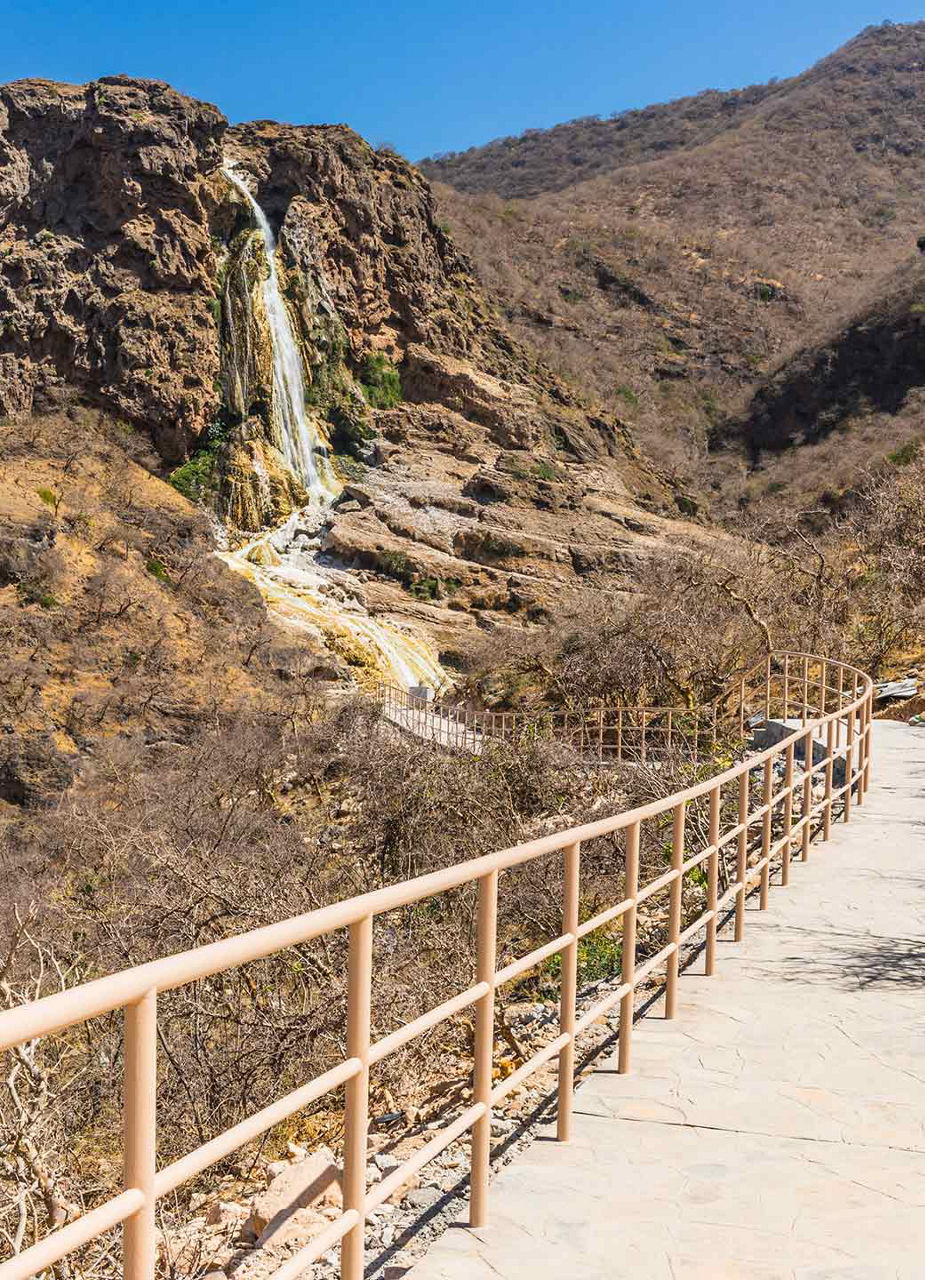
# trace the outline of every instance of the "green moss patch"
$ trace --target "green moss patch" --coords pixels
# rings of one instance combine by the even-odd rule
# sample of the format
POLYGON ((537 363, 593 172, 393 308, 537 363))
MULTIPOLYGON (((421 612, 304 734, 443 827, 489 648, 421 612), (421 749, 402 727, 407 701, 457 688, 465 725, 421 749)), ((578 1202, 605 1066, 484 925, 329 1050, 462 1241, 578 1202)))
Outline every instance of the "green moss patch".
POLYGON ((403 398, 398 370, 380 353, 369 353, 364 359, 360 368, 359 381, 368 404, 374 408, 383 409, 393 408, 402 402, 403 398))

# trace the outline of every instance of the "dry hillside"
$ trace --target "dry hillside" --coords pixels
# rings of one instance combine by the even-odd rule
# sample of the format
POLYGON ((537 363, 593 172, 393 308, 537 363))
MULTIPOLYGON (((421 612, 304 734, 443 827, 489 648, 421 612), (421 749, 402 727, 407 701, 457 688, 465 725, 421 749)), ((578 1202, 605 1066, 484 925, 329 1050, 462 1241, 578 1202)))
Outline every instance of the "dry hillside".
MULTIPOLYGON (((825 343, 883 288, 895 289, 894 273, 913 266, 925 192, 925 118, 918 106, 925 91, 925 24, 873 27, 799 77, 737 96, 708 94, 595 125, 584 121, 427 164, 447 220, 497 300, 513 333, 627 417, 643 446, 681 474, 692 474, 718 508, 761 490, 762 478, 744 475, 753 460, 738 442, 751 439, 749 400, 797 349, 825 343), (567 186, 561 157, 582 151, 590 134, 598 140, 591 178, 581 163, 567 186), (741 432, 730 429, 730 419, 745 420, 741 432)), ((865 443, 848 443, 854 465, 881 457, 908 436, 908 427, 884 426, 865 443)))

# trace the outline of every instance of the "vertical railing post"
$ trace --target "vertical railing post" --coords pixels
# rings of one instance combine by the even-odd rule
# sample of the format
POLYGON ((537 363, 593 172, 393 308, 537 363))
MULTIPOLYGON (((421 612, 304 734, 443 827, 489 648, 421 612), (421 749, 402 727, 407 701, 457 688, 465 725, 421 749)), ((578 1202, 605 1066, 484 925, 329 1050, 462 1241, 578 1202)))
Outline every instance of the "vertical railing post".
POLYGON ((623 757, 622 749, 623 735, 623 710, 622 706, 618 708, 617 719, 616 756, 617 763, 622 763, 623 757))
POLYGON ((847 823, 850 819, 852 797, 855 725, 855 712, 852 708, 847 717, 845 764, 845 779, 846 785, 843 815, 843 820, 847 823))
POLYGON ((708 977, 715 972, 716 945, 718 924, 717 917, 718 885, 720 812, 721 788, 717 786, 710 791, 709 810, 709 843, 712 850, 707 861, 707 911, 711 913, 707 923, 705 953, 705 972, 708 977))
POLYGON ((785 654, 783 658, 783 674, 782 678, 783 686, 783 720, 787 721, 789 712, 789 654, 785 654))
POLYGON ((470 1197, 469 1225, 479 1227, 486 1225, 490 1166, 492 1073, 493 1069, 497 925, 498 871, 494 869, 479 879, 476 979, 489 984, 490 990, 476 1003, 475 1026, 473 1102, 485 1104, 486 1112, 474 1123, 471 1148, 470 1197))
POLYGON ((858 710, 858 735, 856 760, 858 777, 857 800, 858 807, 863 805, 865 788, 864 784, 865 770, 866 742, 867 703, 865 699, 858 710))
MULTIPOLYGON (((859 804, 860 782, 860 774, 863 768, 863 748, 862 744, 863 722, 863 705, 856 709, 854 716, 852 744, 853 748, 852 756, 853 768, 857 784, 854 803, 859 804)), ((859 683, 855 673, 854 682, 853 698, 856 699, 859 683)))
POLYGON ((622 938, 622 984, 630 987, 621 1000, 618 1060, 618 1072, 625 1074, 630 1070, 634 1004, 635 963, 637 920, 637 904, 639 865, 640 823, 636 821, 626 829, 625 846, 625 871, 624 898, 631 900, 631 905, 623 915, 622 938))
POLYGON ((682 870, 684 858, 686 803, 682 801, 673 808, 673 823, 671 869, 678 874, 671 883, 669 891, 669 943, 674 945, 675 949, 667 959, 665 1017, 671 1019, 677 1015, 677 995, 680 959, 679 948, 682 914, 682 870))
POLYGON ((745 717, 745 694, 746 684, 744 676, 740 678, 739 687, 739 716, 740 738, 744 739, 745 717))
POLYGON ((667 751, 670 756, 672 741, 673 715, 671 708, 669 709, 667 719, 667 751))
POLYGON ((562 1142, 570 1141, 574 1089, 576 1000, 577 996, 578 928, 580 881, 580 846, 577 842, 564 850, 563 918, 562 933, 571 935, 572 940, 563 947, 561 954, 560 1000, 560 1033, 570 1037, 559 1053, 558 1068, 557 1139, 562 1142))
POLYGON ((739 798, 738 821, 741 829, 738 837, 737 848, 736 876, 740 887, 736 895, 735 918, 735 939, 738 943, 744 939, 745 918, 747 859, 749 812, 749 774, 746 768, 739 776, 739 798))
POLYGON ((866 738, 864 761, 864 789, 866 793, 869 788, 870 780, 870 769, 872 750, 872 717, 873 689, 869 687, 866 702, 866 726, 865 730, 866 738))
POLYGON ((811 822, 814 753, 814 741, 812 729, 804 737, 804 772, 802 792, 802 809, 801 816, 803 823, 801 830, 801 858, 804 862, 808 860, 811 834, 810 826, 811 822))
POLYGON ((603 759, 603 743, 604 711, 602 706, 598 713, 598 729, 597 733, 598 747, 598 760, 602 765, 603 759))
POLYGON ((763 786, 763 804, 765 808, 762 824, 762 845, 761 856, 763 863, 760 875, 759 909, 764 911, 768 905, 770 878, 770 869, 769 858, 771 842, 773 786, 773 758, 768 758, 764 763, 763 786))
POLYGON ((805 725, 808 718, 809 680, 809 660, 805 655, 802 660, 802 705, 801 724, 805 725))
POLYGON ((789 879, 791 855, 791 837, 793 805, 794 745, 792 741, 786 748, 785 757, 785 772, 784 785, 785 791, 783 815, 783 838, 781 868, 781 886, 789 885, 789 879))
POLYGON ((834 753, 835 748, 836 719, 828 721, 827 730, 825 777, 825 798, 823 822, 823 840, 829 840, 831 831, 834 753))
POLYGON ((839 662, 837 677, 836 700, 836 709, 838 714, 836 722, 836 748, 840 748, 841 744, 842 712, 844 672, 843 665, 839 662))
POLYGON ((772 654, 768 653, 766 662, 765 683, 765 716, 766 720, 770 720, 771 716, 771 692, 772 670, 772 654))
POLYGON ((364 1267, 369 1077, 370 1016, 372 961, 373 916, 367 915, 349 926, 347 1039, 347 1057, 360 1059, 362 1069, 346 1083, 343 1194, 344 1211, 356 1211, 360 1221, 343 1236, 341 1251, 341 1280, 362 1280, 364 1267))
POLYGON ((641 763, 646 763, 646 712, 643 708, 640 713, 641 739, 641 763))
POLYGON ((126 1006, 124 1016, 124 1102, 123 1121, 124 1187, 139 1189, 145 1198, 142 1207, 125 1221, 123 1239, 123 1280, 154 1280, 156 1257, 155 1196, 156 1148, 157 1000, 157 991, 152 989, 145 993, 136 1003, 126 1006))
POLYGON ((820 706, 819 711, 820 717, 824 717, 827 712, 827 696, 828 660, 823 658, 821 664, 820 691, 820 706))

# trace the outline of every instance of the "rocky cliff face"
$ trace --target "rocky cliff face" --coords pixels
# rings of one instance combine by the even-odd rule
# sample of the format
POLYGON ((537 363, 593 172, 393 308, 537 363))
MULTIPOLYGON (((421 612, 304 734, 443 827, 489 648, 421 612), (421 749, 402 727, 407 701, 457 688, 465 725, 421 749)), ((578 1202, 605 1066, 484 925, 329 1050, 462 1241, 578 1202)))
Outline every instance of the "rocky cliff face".
POLYGON ((214 266, 209 219, 202 201, 203 185, 218 164, 225 123, 217 109, 188 99, 161 83, 112 77, 81 87, 26 80, 0 88, 0 414, 24 413, 56 401, 65 385, 149 427, 165 461, 181 462, 190 439, 202 433, 213 409, 219 364, 218 329, 214 313, 214 266))
POLYGON ((230 128, 217 109, 184 97, 162 83, 111 77, 80 87, 25 80, 0 89, 0 415, 27 415, 75 398, 105 407, 147 430, 180 492, 214 507, 241 534, 279 523, 305 501, 305 489, 284 464, 272 420, 273 354, 263 289, 268 263, 246 192, 252 193, 271 226, 281 295, 301 356, 305 411, 329 449, 343 495, 325 516, 320 548, 327 562, 356 571, 371 606, 421 619, 443 639, 486 614, 538 616, 590 587, 629 588, 666 541, 680 536, 675 491, 641 456, 619 418, 593 413, 579 396, 509 339, 436 214, 426 180, 397 155, 373 149, 346 127, 294 127, 262 122, 230 128), (229 164, 247 192, 228 178, 229 164))

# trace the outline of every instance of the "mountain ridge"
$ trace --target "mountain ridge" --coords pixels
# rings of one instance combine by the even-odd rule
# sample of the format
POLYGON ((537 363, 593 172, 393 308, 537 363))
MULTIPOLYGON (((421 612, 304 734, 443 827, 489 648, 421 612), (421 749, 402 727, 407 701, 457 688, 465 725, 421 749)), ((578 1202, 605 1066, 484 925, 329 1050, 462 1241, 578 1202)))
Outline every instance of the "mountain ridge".
MULTIPOLYGON (((691 484, 698 497, 720 514, 758 496, 762 487, 743 427, 738 437, 728 424, 747 419, 750 399, 800 347, 824 342, 881 287, 890 291, 893 272, 913 269, 925 198, 925 130, 920 106, 925 98, 925 23, 871 27, 801 75, 774 86, 717 136, 526 198, 457 190, 445 182, 460 180, 452 165, 427 165, 445 216, 515 336, 627 418, 645 451, 691 484)), ((856 464, 877 460, 877 447, 853 451, 856 464)), ((894 447, 887 435, 880 457, 894 447)), ((668 119, 668 106, 652 118, 668 119)))
POLYGON ((517 135, 506 135, 469 148, 422 157, 417 166, 431 179, 470 193, 493 192, 507 198, 527 197, 576 185, 596 175, 704 144, 740 124, 742 116, 771 100, 839 73, 843 59, 854 51, 868 52, 882 34, 920 31, 924 23, 870 25, 835 51, 820 58, 807 69, 792 76, 725 90, 705 88, 694 94, 616 112, 609 116, 589 115, 544 128, 530 128, 517 135), (564 171, 558 175, 551 162, 561 155, 564 171), (586 159, 584 149, 597 153, 586 159), (662 128, 667 133, 651 138, 662 128), (544 158, 545 148, 553 154, 544 158))

